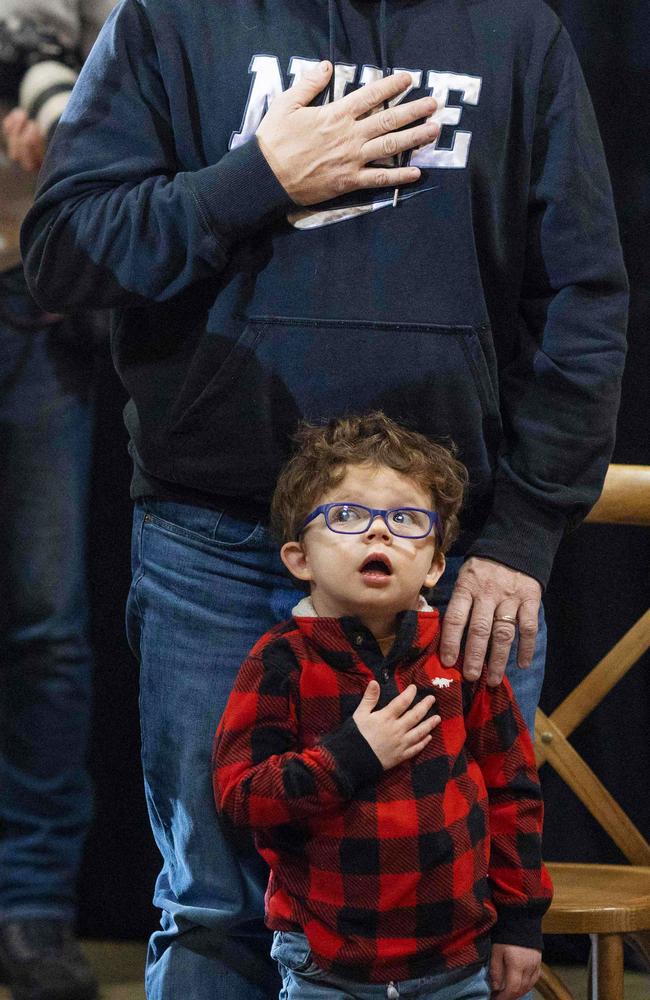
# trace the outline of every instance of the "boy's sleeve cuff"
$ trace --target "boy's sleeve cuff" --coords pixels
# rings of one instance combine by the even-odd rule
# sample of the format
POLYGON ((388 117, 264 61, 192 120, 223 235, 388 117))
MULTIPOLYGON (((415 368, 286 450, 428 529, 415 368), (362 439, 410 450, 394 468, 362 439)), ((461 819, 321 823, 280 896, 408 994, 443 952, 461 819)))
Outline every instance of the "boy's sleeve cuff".
POLYGON ((335 731, 322 738, 321 744, 331 755, 335 762, 339 782, 343 787, 350 798, 358 788, 368 782, 375 781, 383 774, 383 766, 359 730, 351 716, 335 731))
POLYGON ((497 906, 497 920, 490 934, 492 943, 514 945, 543 951, 542 916, 539 912, 532 913, 529 909, 518 907, 507 907, 497 906))
POLYGON ((283 210, 292 206, 293 202, 276 177, 264 156, 255 137, 229 152, 217 163, 194 172, 188 172, 184 176, 197 201, 203 222, 224 249, 260 228, 283 210))

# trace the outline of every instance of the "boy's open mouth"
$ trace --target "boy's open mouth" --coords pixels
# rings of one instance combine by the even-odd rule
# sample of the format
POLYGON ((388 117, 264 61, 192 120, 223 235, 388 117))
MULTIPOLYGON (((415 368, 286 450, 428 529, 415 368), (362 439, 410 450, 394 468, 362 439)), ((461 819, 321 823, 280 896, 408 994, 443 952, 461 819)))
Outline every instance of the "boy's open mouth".
POLYGON ((389 558, 385 555, 381 553, 371 553, 364 561, 360 568, 360 572, 365 575, 372 576, 376 575, 383 576, 390 576, 392 573, 392 566, 389 558))

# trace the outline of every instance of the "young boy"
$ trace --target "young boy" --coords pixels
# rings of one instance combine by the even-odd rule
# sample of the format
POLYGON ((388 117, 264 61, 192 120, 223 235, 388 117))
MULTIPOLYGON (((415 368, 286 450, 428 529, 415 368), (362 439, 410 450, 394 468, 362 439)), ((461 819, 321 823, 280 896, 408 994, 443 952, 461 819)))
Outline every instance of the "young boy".
POLYGON ((275 932, 273 951, 283 977, 283 1000, 325 1000, 397 998, 460 1000, 514 1000, 531 989, 540 969, 540 923, 553 891, 540 856, 542 804, 531 744, 507 680, 497 687, 463 680, 461 664, 445 668, 438 659, 439 619, 421 593, 434 586, 445 567, 445 552, 455 537, 466 472, 446 449, 376 413, 301 429, 299 449, 280 476, 272 507, 285 565, 311 592, 295 607, 292 619, 264 634, 242 666, 216 736, 213 785, 218 809, 235 827, 251 830, 271 872, 266 898, 267 923, 275 932))

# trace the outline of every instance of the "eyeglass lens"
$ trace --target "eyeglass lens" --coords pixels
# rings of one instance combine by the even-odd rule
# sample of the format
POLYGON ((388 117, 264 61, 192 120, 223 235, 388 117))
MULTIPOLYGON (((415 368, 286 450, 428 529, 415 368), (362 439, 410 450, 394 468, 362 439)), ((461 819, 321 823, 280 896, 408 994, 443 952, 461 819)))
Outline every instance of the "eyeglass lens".
MULTIPOLYGON (((359 533, 368 529, 372 519, 372 515, 369 509, 361 505, 342 504, 330 507, 327 513, 327 523, 331 530, 342 533, 359 533)), ((386 520, 390 531, 397 536, 410 537, 427 534, 431 526, 428 512, 423 510, 401 509, 394 509, 387 512, 386 520)))

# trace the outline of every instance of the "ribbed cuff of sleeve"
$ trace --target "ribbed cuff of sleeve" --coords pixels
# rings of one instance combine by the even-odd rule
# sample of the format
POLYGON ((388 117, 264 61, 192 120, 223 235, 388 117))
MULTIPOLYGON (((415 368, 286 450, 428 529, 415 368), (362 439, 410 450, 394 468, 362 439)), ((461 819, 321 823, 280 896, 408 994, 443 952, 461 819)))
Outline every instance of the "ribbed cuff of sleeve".
POLYGON ((352 718, 348 718, 336 731, 325 736, 321 741, 321 745, 332 755, 336 765, 338 778, 350 797, 360 787, 368 782, 377 780, 384 772, 381 763, 363 736, 352 718))
POLYGON ((497 920, 490 933, 492 943, 514 945, 543 951, 542 916, 539 912, 532 912, 528 909, 520 907, 507 907, 497 906, 497 920))
POLYGON ((477 556, 494 560, 535 578, 543 587, 547 585, 556 553, 567 523, 565 512, 550 510, 534 503, 513 487, 502 482, 496 486, 492 510, 478 536, 466 552, 466 557, 477 556))
POLYGON ((194 193, 198 202, 203 222, 214 235, 225 250, 236 241, 259 229, 277 213, 293 205, 292 200, 277 179, 262 152, 256 138, 252 139, 227 153, 218 163, 185 175, 187 182, 194 193))

